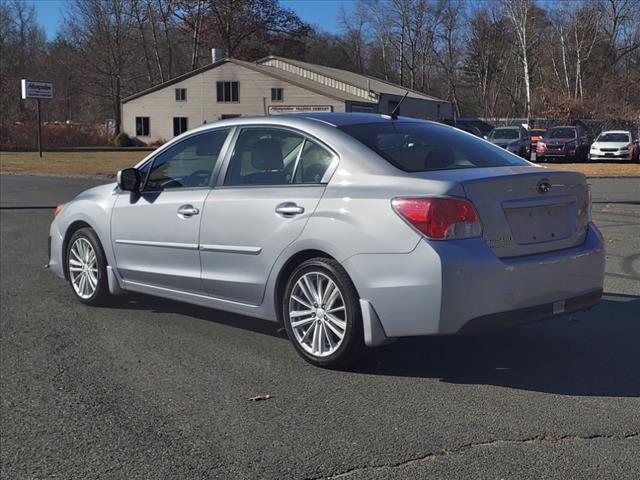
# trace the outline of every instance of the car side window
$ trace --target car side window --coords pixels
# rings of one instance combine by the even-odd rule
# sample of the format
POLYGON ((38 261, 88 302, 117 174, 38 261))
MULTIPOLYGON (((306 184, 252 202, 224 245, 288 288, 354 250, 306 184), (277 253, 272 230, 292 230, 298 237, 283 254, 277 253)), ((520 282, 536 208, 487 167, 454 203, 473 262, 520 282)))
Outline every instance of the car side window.
POLYGON ((299 184, 313 184, 320 183, 326 171, 334 159, 334 155, 323 147, 312 141, 307 139, 305 143, 296 169, 294 183, 299 184))
POLYGON ((208 186, 215 166, 217 162, 223 145, 230 129, 221 129, 189 137, 170 147, 155 157, 149 172, 144 189, 146 191, 158 191, 171 188, 195 188, 208 186))
POLYGON ((291 184, 296 164, 305 139, 302 135, 285 129, 269 128, 245 128, 240 132, 231 156, 224 183, 225 186, 262 185, 282 185, 291 184))

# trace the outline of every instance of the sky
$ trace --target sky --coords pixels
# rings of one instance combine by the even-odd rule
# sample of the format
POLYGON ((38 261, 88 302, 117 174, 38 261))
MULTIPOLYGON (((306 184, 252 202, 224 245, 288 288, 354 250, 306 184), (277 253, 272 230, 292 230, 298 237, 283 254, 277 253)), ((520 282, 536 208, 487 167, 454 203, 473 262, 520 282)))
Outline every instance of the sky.
MULTIPOLYGON (((302 20, 313 25, 317 25, 321 29, 335 34, 339 29, 339 20, 340 12, 342 5, 348 12, 353 3, 353 0, 281 0, 280 4, 285 7, 295 11, 302 20)), ((44 27, 48 40, 53 40, 57 33, 58 29, 61 25, 64 17, 64 11, 69 0, 30 0, 35 6, 39 23, 44 27)))

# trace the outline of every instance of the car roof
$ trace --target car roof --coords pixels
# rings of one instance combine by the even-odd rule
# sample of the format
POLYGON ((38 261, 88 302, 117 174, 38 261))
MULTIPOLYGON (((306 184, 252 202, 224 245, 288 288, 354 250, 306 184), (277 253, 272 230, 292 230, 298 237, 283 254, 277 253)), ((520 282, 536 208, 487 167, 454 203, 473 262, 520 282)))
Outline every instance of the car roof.
POLYGON ((601 131, 600 135, 605 134, 617 133, 626 134, 631 134, 631 132, 627 130, 609 130, 605 131, 601 131))
POLYGON ((399 123, 413 123, 417 122, 428 123, 435 123, 430 121, 409 117, 402 117, 392 120, 390 116, 382 114, 341 112, 319 112, 315 113, 297 113, 273 115, 243 116, 220 120, 197 127, 188 132, 199 131, 228 126, 241 126, 249 124, 263 123, 265 124, 300 125, 312 123, 316 124, 320 123, 327 126, 338 127, 349 125, 384 123, 393 121, 399 123))
MULTIPOLYGON (((332 112, 318 112, 316 113, 301 113, 282 115, 283 117, 298 118, 304 118, 319 121, 337 127, 360 124, 377 123, 382 123, 392 121, 391 116, 377 113, 332 112)), ((407 117, 399 117, 394 121, 424 121, 419 119, 407 117)))

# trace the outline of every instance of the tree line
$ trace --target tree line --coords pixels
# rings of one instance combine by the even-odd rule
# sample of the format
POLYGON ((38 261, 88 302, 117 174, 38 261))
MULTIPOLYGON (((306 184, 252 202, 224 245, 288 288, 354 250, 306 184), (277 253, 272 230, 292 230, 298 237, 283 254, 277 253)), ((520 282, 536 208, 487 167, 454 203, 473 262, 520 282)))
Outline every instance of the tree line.
POLYGON ((46 120, 98 125, 112 118, 120 131, 120 104, 124 97, 210 63, 210 48, 221 48, 227 56, 251 61, 271 54, 344 69, 374 76, 451 101, 456 115, 491 117, 617 118, 640 122, 640 16, 637 0, 568 0, 557 2, 525 0, 359 0, 337 17, 338 33, 330 33, 301 20, 295 12, 282 6, 277 0, 71 0, 64 15, 65 20, 55 39, 49 41, 37 20, 33 4, 24 0, 5 0, 0 3, 0 106, 3 124, 32 121, 34 113, 32 103, 20 101, 20 78, 54 81, 56 98, 47 102, 44 114, 46 120))

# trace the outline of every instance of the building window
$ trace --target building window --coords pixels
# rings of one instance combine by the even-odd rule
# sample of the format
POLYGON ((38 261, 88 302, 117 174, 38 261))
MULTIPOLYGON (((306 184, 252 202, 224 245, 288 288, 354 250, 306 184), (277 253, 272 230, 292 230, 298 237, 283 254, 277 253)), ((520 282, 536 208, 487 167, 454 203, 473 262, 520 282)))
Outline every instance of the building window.
POLYGON ((217 81, 217 102, 239 102, 239 82, 235 81, 217 81))
POLYGON ((283 88, 271 88, 271 100, 274 101, 282 101, 283 99, 283 88))
POLYGON ((150 136, 150 124, 149 117, 136 117, 136 136, 150 136))
POLYGON ((175 100, 178 101, 186 101, 187 99, 187 93, 186 88, 176 88, 175 91, 175 100))
POLYGON ((370 106, 360 105, 355 104, 351 106, 351 112, 358 113, 373 113, 374 111, 373 107, 370 106))
POLYGON ((188 118, 186 117, 174 117, 173 120, 173 130, 174 136, 177 136, 187 131, 188 129, 188 118))

